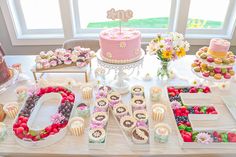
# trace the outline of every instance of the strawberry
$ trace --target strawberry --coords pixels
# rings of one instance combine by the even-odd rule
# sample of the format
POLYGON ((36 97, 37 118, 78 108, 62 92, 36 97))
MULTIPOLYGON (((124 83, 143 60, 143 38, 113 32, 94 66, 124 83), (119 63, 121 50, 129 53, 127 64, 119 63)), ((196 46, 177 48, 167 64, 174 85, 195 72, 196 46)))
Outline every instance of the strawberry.
POLYGON ((57 133, 60 131, 56 128, 53 128, 52 132, 57 133))
POLYGON ((14 123, 13 127, 14 129, 20 127, 20 124, 18 123, 14 123))
POLYGON ((21 125, 20 126, 24 128, 24 130, 28 132, 29 129, 26 123, 21 123, 21 125))
POLYGON ((189 93, 197 93, 197 89, 195 87, 191 87, 193 88, 190 88, 189 93))
POLYGON ((175 88, 174 87, 170 87, 166 90, 168 90, 168 93, 176 91, 175 90, 175 88))
POLYGON ((25 129, 21 126, 17 128, 16 131, 17 136, 18 135, 23 134, 24 130, 25 129))
POLYGON ((211 92, 209 87, 207 86, 205 86, 203 90, 204 93, 210 93, 211 92))
POLYGON ((41 139, 45 138, 50 134, 46 133, 40 133, 40 137, 41 139))
POLYGON ((191 127, 191 123, 190 122, 186 122, 185 125, 188 125, 186 126, 191 127))
POLYGON ((27 123, 28 121, 28 117, 23 117, 22 122, 23 123, 27 123))
POLYGON ((74 102, 74 97, 71 95, 66 98, 71 102, 74 102))
POLYGON ((183 137, 184 142, 193 142, 192 139, 192 133, 190 132, 188 132, 184 130, 181 132, 182 139, 183 137))
POLYGON ((49 126, 45 128, 45 130, 48 134, 49 133, 52 131, 52 127, 50 126, 49 126))
POLYGON ((16 136, 21 139, 25 138, 24 137, 24 135, 22 134, 17 134, 16 136))
POLYGON ((176 95, 175 92, 171 92, 170 91, 169 96, 174 97, 176 95))

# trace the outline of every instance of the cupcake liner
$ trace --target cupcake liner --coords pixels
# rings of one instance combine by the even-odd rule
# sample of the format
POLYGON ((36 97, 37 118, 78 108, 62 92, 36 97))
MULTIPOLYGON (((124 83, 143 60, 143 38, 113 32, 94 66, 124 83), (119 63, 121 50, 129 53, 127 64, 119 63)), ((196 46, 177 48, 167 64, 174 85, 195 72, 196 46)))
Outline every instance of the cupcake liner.
POLYGON ((10 103, 5 104, 3 108, 4 111, 8 117, 13 119, 14 118, 15 118, 18 113, 19 110, 18 103, 14 102, 10 102, 10 103), (10 105, 11 105, 15 107, 14 109, 8 109, 6 108, 10 105))
POLYGON ((70 119, 69 124, 69 128, 72 134, 72 135, 77 136, 81 136, 84 132, 84 119, 80 117, 72 117, 74 118, 70 119), (82 126, 74 127, 72 128, 71 126, 73 122, 75 122, 76 121, 80 121, 82 124, 82 126))

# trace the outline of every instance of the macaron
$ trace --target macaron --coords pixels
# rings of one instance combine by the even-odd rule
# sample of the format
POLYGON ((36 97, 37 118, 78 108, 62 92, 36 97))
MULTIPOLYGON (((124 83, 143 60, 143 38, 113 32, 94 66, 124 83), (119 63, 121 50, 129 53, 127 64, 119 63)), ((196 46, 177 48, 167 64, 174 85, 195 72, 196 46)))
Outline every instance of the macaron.
POLYGON ((220 74, 215 74, 214 77, 216 80, 220 80, 222 77, 222 75, 220 74))
POLYGON ((235 74, 234 70, 229 70, 229 74, 232 76, 236 75, 235 74))
POLYGON ((232 76, 228 73, 227 72, 224 76, 225 79, 230 79, 231 77, 232 76))
POLYGON ((195 67, 194 70, 196 72, 200 72, 201 71, 200 67, 195 67))
POLYGON ((208 62, 210 63, 214 62, 214 58, 213 58, 210 56, 208 56, 207 59, 208 62))
POLYGON ((216 67, 215 69, 214 67, 214 72, 217 73, 221 73, 221 68, 216 67))
POLYGON ((207 57, 207 53, 202 53, 200 56, 201 59, 206 59, 207 57))
POLYGON ((210 72, 208 71, 206 71, 201 74, 205 77, 209 77, 210 76, 210 72))
POLYGON ((215 64, 221 64, 222 63, 222 59, 220 58, 215 58, 214 61, 215 64))

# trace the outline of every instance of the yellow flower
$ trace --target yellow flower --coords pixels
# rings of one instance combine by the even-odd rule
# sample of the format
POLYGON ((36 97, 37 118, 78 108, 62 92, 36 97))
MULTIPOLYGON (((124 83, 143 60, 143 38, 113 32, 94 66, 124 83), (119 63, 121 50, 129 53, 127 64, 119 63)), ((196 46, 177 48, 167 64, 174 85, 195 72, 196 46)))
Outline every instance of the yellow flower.
POLYGON ((182 57, 186 55, 186 52, 184 48, 182 46, 179 51, 176 52, 176 54, 178 57, 182 57))
POLYGON ((162 57, 165 59, 171 59, 172 57, 172 51, 166 51, 166 50, 162 52, 162 57))

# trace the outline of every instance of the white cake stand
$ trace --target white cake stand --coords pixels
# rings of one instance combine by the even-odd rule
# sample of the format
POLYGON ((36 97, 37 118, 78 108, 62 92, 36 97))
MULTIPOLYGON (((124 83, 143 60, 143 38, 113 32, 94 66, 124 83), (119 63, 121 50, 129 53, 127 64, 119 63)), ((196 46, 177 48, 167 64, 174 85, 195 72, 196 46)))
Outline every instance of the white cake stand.
POLYGON ((7 90, 10 86, 16 83, 17 79, 18 79, 19 73, 16 69, 12 68, 9 68, 9 70, 10 70, 12 75, 11 76, 8 81, 7 81, 4 83, 0 85, 0 94, 1 94, 7 90))
POLYGON ((116 74, 116 78, 110 85, 113 89, 121 94, 124 94, 129 92, 129 82, 126 80, 124 79, 127 77, 127 74, 123 71, 126 70, 131 70, 131 72, 128 76, 130 75, 135 71, 133 70, 138 69, 142 67, 143 63, 144 56, 145 54, 144 50, 141 50, 141 54, 142 53, 139 59, 133 62, 129 63, 119 64, 109 63, 103 60, 100 53, 100 49, 99 51, 98 49, 97 56, 98 65, 108 70, 108 75, 111 70, 115 70, 116 74))

